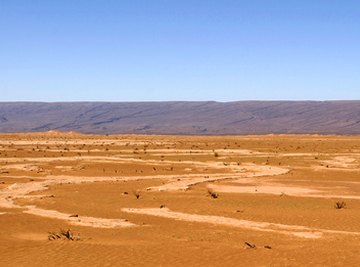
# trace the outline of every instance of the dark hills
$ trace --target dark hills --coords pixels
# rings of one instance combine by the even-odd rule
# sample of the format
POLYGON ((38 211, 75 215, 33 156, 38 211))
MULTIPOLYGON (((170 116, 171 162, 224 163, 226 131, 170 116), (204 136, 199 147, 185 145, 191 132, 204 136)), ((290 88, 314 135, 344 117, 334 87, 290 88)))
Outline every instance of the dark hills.
POLYGON ((23 102, 0 102, 0 132, 36 132, 52 130, 69 131, 75 131, 83 133, 110 133, 157 134, 192 135, 263 134, 280 133, 330 134, 355 135, 360 134, 360 101, 240 101, 238 102, 132 102, 69 102, 59 103, 23 102))

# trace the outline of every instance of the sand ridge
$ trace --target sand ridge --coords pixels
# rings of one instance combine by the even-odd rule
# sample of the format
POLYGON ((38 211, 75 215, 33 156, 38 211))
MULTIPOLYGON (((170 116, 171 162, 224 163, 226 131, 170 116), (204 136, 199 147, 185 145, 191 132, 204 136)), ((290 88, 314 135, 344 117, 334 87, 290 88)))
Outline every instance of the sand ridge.
POLYGON ((133 227, 137 225, 132 223, 131 223, 124 219, 110 219, 75 215, 63 213, 53 210, 47 210, 35 207, 36 206, 25 206, 26 210, 23 212, 25 213, 48 218, 60 219, 68 222, 73 225, 85 226, 89 227, 100 228, 106 228, 127 227, 133 227))
POLYGON ((150 209, 145 209, 123 208, 122 211, 130 213, 142 214, 161 217, 190 222, 207 223, 218 225, 223 225, 231 227, 236 227, 243 228, 256 231, 273 232, 289 235, 302 238, 318 238, 322 237, 324 233, 331 234, 342 234, 354 236, 360 236, 360 232, 339 231, 331 230, 319 229, 302 226, 292 225, 288 225, 264 222, 257 222, 253 221, 236 219, 227 217, 192 214, 171 211, 171 210, 165 207, 165 208, 156 209, 148 208, 150 209))

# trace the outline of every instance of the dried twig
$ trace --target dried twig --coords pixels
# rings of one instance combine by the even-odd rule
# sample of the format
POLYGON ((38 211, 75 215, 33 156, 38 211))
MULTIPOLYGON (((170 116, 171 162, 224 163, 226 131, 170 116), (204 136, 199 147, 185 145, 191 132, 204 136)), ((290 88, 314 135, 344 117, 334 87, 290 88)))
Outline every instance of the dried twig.
POLYGON ((245 242, 245 245, 247 245, 247 247, 252 249, 256 248, 256 245, 254 244, 248 243, 250 242, 245 242))

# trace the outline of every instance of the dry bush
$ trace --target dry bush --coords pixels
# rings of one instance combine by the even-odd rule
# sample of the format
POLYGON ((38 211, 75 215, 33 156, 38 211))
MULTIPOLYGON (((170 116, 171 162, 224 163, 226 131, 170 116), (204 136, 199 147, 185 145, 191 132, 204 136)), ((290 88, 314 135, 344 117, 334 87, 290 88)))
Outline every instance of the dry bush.
POLYGON ((215 192, 211 190, 208 190, 208 194, 211 198, 216 199, 220 196, 215 192))
POLYGON ((345 209, 346 207, 346 203, 343 201, 338 201, 336 202, 335 203, 335 209, 345 209))
POLYGON ((140 191, 138 190, 134 191, 133 193, 137 200, 138 199, 140 198, 140 191))
POLYGON ((70 229, 65 230, 61 229, 60 228, 60 232, 49 232, 48 239, 49 240, 51 241, 61 239, 63 240, 78 241, 80 240, 80 238, 79 234, 76 235, 76 237, 70 229))

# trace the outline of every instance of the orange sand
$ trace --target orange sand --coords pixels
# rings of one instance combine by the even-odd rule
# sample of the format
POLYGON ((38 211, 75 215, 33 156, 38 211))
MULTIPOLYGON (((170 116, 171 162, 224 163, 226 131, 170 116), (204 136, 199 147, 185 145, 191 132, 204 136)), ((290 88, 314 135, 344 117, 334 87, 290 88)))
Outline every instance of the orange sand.
POLYGON ((357 252, 360 238, 360 137, 283 135, 228 137, 191 137, 116 135, 104 136, 54 132, 39 134, 6 134, 0 136, 0 223, 4 231, 0 238, 0 266, 248 266, 356 266, 360 259, 357 252), (70 229, 81 237, 80 241, 48 240, 48 232, 56 232, 60 229, 70 229), (335 202, 346 201, 346 209, 334 209, 335 202), (219 198, 212 198, 208 192, 216 193, 219 198), (257 248, 250 248, 245 242, 254 244, 257 248))

